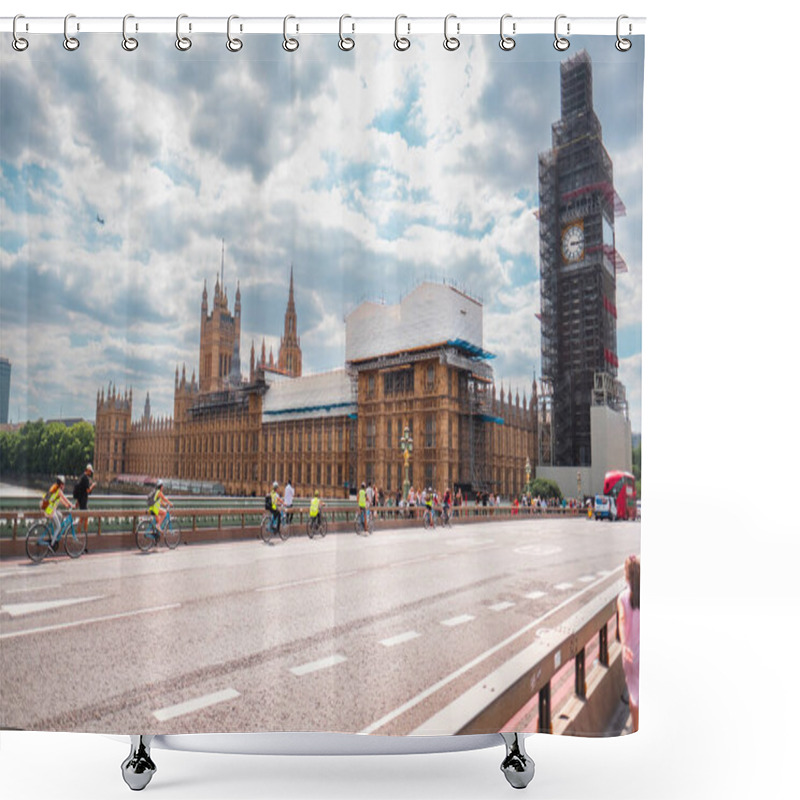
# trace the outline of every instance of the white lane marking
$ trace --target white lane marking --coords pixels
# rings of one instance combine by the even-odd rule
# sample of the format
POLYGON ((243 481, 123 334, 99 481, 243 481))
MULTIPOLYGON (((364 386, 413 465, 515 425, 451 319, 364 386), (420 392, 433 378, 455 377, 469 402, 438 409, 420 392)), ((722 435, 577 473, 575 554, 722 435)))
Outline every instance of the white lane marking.
POLYGON ((289 669, 295 676, 300 676, 334 666, 347 660, 346 657, 340 654, 335 655, 299 666, 289 669))
POLYGON ((6 589, 4 588, 1 590, 7 594, 17 594, 48 589, 60 588, 63 584, 50 584, 48 585, 36 586, 13 589, 6 589))
POLYGON ((17 617, 33 613, 50 610, 76 604, 88 602, 104 598, 101 596, 91 596, 87 597, 53 600, 25 603, 8 604, 0 606, 0 613, 6 613, 13 617, 17 617))
POLYGON ((505 601, 507 602, 501 602, 488 607, 489 609, 497 612, 505 610, 514 606, 516 603, 505 601))
POLYGON ((578 581, 582 583, 589 583, 596 579, 596 575, 586 575, 578 578, 578 581))
POLYGON ((532 600, 536 600, 546 596, 547 593, 543 591, 533 591, 533 592, 526 594, 525 597, 532 600))
POLYGON ((386 647, 392 647, 412 640, 421 636, 421 634, 415 631, 409 631, 380 641, 380 643, 386 647))
POLYGON ((522 555, 536 556, 543 557, 553 555, 561 552, 562 548, 556 545, 535 544, 521 547, 514 550, 515 553, 522 555))
POLYGON ((565 582, 554 585, 554 589, 561 591, 573 588, 573 584, 568 582, 565 582))
POLYGON ((441 621, 441 624, 445 626, 452 627, 460 625, 466 623, 475 619, 475 617, 469 614, 465 614, 456 617, 441 621))
POLYGON ((57 624, 26 630, 0 634, 0 640, 15 638, 30 635, 75 627, 82 625, 118 619, 172 609, 180 607, 180 603, 179 603, 143 609, 131 612, 127 612, 65 623, 57 624))
MULTIPOLYGON (((593 584, 589 585, 567 598, 552 609, 475 658, 417 695, 402 705, 362 730, 360 734, 369 734, 373 733, 425 700, 470 670, 524 635, 538 627, 542 622, 599 584, 606 579, 600 579, 593 584)), ((622 571, 622 565, 613 572, 622 571)))
POLYGON ((224 690, 161 709, 153 712, 153 716, 160 721, 165 721, 206 708, 213 705, 240 697, 240 693, 232 688, 229 688, 224 690))

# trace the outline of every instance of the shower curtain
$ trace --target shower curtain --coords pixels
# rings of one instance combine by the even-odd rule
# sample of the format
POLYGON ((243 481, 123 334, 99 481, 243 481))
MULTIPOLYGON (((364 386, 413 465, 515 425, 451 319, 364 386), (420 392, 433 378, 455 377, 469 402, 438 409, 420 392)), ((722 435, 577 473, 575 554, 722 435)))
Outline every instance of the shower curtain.
POLYGON ((281 35, 192 34, 178 22, 177 35, 94 34, 38 35, 24 48, 3 43, 0 106, 2 423, 0 725, 25 730, 157 733, 304 731, 410 735, 535 731, 591 736, 624 734, 638 727, 641 400, 642 36, 625 52, 610 36, 572 36, 563 50, 548 36, 448 35, 413 35, 399 20, 396 38, 362 33, 318 36, 281 35))

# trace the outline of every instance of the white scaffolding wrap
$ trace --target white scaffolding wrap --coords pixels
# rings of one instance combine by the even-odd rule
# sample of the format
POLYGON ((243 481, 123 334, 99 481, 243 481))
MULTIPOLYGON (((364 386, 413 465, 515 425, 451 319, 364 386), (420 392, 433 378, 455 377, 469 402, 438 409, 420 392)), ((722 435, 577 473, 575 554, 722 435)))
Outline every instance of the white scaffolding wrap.
POLYGON ((262 414, 264 422, 271 422, 345 415, 356 412, 356 405, 353 398, 350 378, 344 369, 339 369, 292 379, 268 380, 269 386, 264 397, 262 407, 262 414))
POLYGON ((483 347, 482 326, 482 304, 457 289, 443 284, 423 283, 403 298, 399 304, 389 306, 371 302, 362 303, 346 317, 346 362, 354 362, 378 356, 417 349, 459 340, 479 348, 483 347))

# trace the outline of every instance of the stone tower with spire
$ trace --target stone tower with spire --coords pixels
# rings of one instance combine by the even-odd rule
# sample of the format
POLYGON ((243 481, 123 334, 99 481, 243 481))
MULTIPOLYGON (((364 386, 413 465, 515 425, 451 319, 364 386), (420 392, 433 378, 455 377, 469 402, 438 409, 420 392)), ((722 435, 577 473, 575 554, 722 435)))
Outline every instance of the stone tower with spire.
POLYGON ((278 371, 293 377, 300 377, 302 373, 302 353, 297 332, 297 317, 294 300, 293 277, 293 265, 290 270, 290 282, 289 295, 284 323, 284 333, 282 337, 278 357, 278 371))
POLYGON ((233 316, 229 311, 227 294, 224 284, 224 239, 222 247, 221 269, 216 281, 214 291, 213 305, 209 314, 209 301, 207 288, 204 283, 201 308, 199 387, 201 393, 221 391, 226 385, 237 384, 241 381, 239 350, 240 346, 241 298, 238 283, 233 316))

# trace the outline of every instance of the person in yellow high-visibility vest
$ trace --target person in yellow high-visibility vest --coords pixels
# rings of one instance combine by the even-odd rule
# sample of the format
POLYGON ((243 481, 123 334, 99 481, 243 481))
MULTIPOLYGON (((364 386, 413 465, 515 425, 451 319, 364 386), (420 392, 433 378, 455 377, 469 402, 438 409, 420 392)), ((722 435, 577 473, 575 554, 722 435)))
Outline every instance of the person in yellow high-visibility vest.
POLYGON ((368 530, 367 519, 367 503, 366 484, 362 482, 358 497, 359 514, 362 520, 364 530, 368 530))
POLYGON ((312 521, 312 524, 318 526, 322 523, 323 515, 321 510, 324 505, 319 496, 319 491, 316 490, 310 504, 309 511, 309 516, 312 521))
POLYGON ((43 497, 41 503, 41 507, 47 519, 52 522, 51 533, 51 544, 57 544, 57 538, 60 532, 62 522, 61 517, 57 509, 61 503, 70 509, 74 507, 64 494, 63 490, 65 483, 65 479, 62 475, 58 475, 55 482, 48 490, 43 497))

